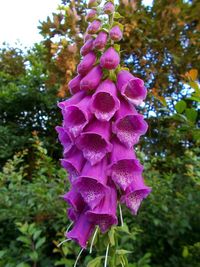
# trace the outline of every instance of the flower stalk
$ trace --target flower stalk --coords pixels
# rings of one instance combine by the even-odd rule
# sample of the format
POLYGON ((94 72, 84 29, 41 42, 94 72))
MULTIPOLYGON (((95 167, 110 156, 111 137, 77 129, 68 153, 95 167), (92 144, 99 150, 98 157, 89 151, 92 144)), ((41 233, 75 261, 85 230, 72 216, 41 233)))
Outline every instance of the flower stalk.
MULTIPOLYGON (((113 255, 114 240, 109 238, 110 232, 118 224, 117 211, 117 206, 119 202, 119 214, 122 229, 124 225, 121 204, 125 204, 130 210, 132 214, 136 215, 143 199, 147 197, 151 190, 145 183, 142 176, 143 168, 135 154, 134 147, 139 141, 140 136, 145 134, 148 127, 142 115, 137 112, 137 106, 141 104, 145 98, 147 93, 143 81, 126 70, 122 69, 120 63, 120 46, 115 43, 121 41, 123 27, 118 21, 115 9, 114 1, 106 1, 103 9, 108 19, 108 25, 102 20, 97 7, 101 1, 89 0, 90 9, 85 18, 89 23, 85 37, 85 42, 80 52, 83 58, 77 68, 77 76, 70 81, 69 86, 72 97, 58 104, 61 109, 63 117, 63 125, 56 128, 59 135, 59 139, 63 147, 63 154, 62 165, 68 172, 70 183, 70 191, 62 197, 69 204, 68 215, 73 222, 73 228, 66 234, 67 238, 76 241, 84 250, 92 236, 90 251, 92 253, 92 248, 97 235, 101 232, 103 236, 107 236, 107 246, 104 266, 108 265, 109 258, 108 253, 110 247, 110 255, 113 255)), ((123 260, 120 265, 125 265, 123 260)))

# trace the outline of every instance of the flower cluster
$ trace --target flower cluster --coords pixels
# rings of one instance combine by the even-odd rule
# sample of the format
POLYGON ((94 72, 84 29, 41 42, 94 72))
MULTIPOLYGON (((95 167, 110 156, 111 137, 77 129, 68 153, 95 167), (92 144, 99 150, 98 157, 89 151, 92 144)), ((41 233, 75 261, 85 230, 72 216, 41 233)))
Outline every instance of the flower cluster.
MULTIPOLYGON (((125 204, 135 216, 143 199, 147 197, 151 190, 144 182, 142 175, 143 169, 133 150, 133 146, 138 143, 140 136, 146 133, 148 127, 142 115, 138 113, 135 107, 142 103, 146 96, 146 89, 142 80, 133 76, 129 71, 120 68, 120 58, 119 53, 115 48, 115 42, 121 41, 122 33, 119 25, 112 23, 111 28, 106 31, 103 27, 101 20, 97 16, 97 6, 100 2, 90 0, 88 6, 92 8, 85 17, 90 21, 85 38, 85 42, 81 50, 82 59, 77 68, 77 76, 70 81, 69 87, 72 97, 58 104, 63 116, 63 125, 56 127, 60 141, 63 146, 63 158, 60 163, 68 171, 71 188, 63 197, 68 204, 68 216, 74 223, 73 229, 66 234, 67 238, 75 240, 84 249, 97 224, 103 234, 112 226, 118 223, 116 212, 118 201, 125 204), (111 79, 110 73, 116 74, 116 80, 111 79)), ((114 15, 114 5, 112 1, 107 1, 102 10, 110 17, 114 15)))

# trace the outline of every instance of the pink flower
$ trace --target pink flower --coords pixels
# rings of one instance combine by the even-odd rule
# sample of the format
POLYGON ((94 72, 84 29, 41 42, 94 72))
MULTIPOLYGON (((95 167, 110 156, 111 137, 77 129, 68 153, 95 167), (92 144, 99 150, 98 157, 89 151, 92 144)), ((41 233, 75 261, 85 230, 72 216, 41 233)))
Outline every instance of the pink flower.
POLYGON ((136 159, 135 154, 132 149, 129 149, 122 145, 117 139, 118 138, 114 138, 112 141, 113 149, 111 155, 110 164, 107 169, 107 175, 111 176, 112 180, 116 183, 114 184, 118 185, 121 189, 126 190, 134 181, 134 177, 137 175, 142 173, 143 169, 143 168, 139 161, 136 159))
POLYGON ((92 90, 96 89, 98 85, 99 85, 102 78, 103 74, 102 70, 100 66, 94 66, 89 72, 81 81, 80 86, 81 90, 91 91, 92 90))
POLYGON ((125 204, 131 211, 133 215, 136 215, 139 208, 143 199, 147 197, 151 191, 151 188, 145 185, 144 182, 144 181, 141 175, 139 175, 135 177, 135 182, 130 185, 127 189, 125 193, 121 198, 121 202, 125 204))
POLYGON ((66 234, 66 236, 67 238, 75 240, 82 248, 86 248, 87 244, 87 242, 91 236, 94 230, 95 225, 93 223, 89 222, 86 215, 84 211, 79 215, 79 216, 77 220, 74 225, 73 229, 66 234))
POLYGON ((100 202, 94 209, 86 211, 87 220, 99 226, 102 232, 103 233, 104 233, 108 230, 109 230, 112 225, 116 225, 118 221, 117 218, 116 214, 117 202, 117 194, 115 189, 110 187, 107 190, 107 192, 104 197, 100 202))
POLYGON ((110 142, 111 130, 110 128, 111 126, 109 122, 106 122, 94 120, 89 124, 87 126, 76 141, 76 144, 78 148, 82 151, 84 156, 91 164, 92 165, 94 165, 102 160, 106 154, 112 151, 112 145, 110 142))
POLYGON ((102 31, 103 32, 99 32, 99 33, 94 41, 93 45, 94 49, 100 50, 105 48, 107 41, 107 37, 108 37, 107 33, 106 33, 102 31))
POLYGON ((125 98, 132 103, 139 106, 146 97, 147 93, 146 87, 145 89, 144 82, 140 79, 135 77, 129 72, 125 70, 121 70, 118 74, 117 78, 117 82, 116 84, 118 89, 125 98))
POLYGON ((92 68, 96 60, 96 56, 94 52, 89 52, 89 53, 85 55, 83 59, 79 64, 77 67, 77 70, 79 74, 83 76, 87 74, 92 68))
POLYGON ((95 21, 91 22, 87 29, 87 31, 89 34, 93 34, 98 33, 96 32, 100 29, 101 25, 101 21, 97 20, 93 20, 95 21))
POLYGON ((120 106, 120 102, 118 98, 117 97, 117 92, 116 87, 114 83, 108 79, 101 83, 92 97, 91 106, 91 110, 95 115, 98 120, 107 121, 109 121, 113 116, 118 109, 119 111, 120 106))
POLYGON ((103 9, 106 14, 112 14, 115 10, 114 4, 111 2, 107 2, 104 6, 104 8, 103 9))
POLYGON ((116 52, 114 48, 111 47, 107 49, 101 57, 100 60, 100 64, 102 68, 109 69, 109 70, 114 69, 118 66, 120 62, 120 58, 118 53, 116 52))
POLYGON ((115 41, 120 41, 121 40, 123 35, 122 36, 122 32, 119 27, 120 26, 115 25, 117 26, 112 27, 112 28, 109 33, 111 39, 115 41))
POLYGON ((88 53, 92 51, 93 47, 93 38, 88 38, 84 45, 82 47, 80 51, 81 55, 84 56, 88 54, 88 53))
POLYGON ((100 162, 93 166, 88 162, 87 161, 85 165, 83 168, 81 176, 75 181, 74 185, 81 194, 84 200, 89 206, 92 209, 96 207, 100 201, 105 195, 107 191, 108 190, 106 185, 107 183, 108 178, 105 173, 105 169, 107 165, 107 159, 105 158, 100 162))
POLYGON ((69 178, 72 183, 78 176, 80 176, 81 171, 85 163, 85 160, 81 151, 80 151, 75 147, 72 148, 74 149, 70 150, 70 154, 68 155, 67 159, 61 159, 61 165, 67 170, 69 174, 69 178))
POLYGON ((79 136, 82 131, 86 125, 87 125, 90 120, 92 116, 92 115, 88 106, 88 102, 90 102, 91 98, 90 96, 86 96, 86 97, 82 99, 79 103, 67 106, 63 112, 64 121, 63 125, 64 129, 68 132, 73 139, 79 136))
POLYGON ((123 100, 121 100, 120 105, 120 109, 116 112, 115 117, 115 121, 112 128, 113 129, 113 133, 115 133, 121 142, 129 148, 133 147, 133 145, 137 144, 141 135, 145 134, 148 128, 148 126, 144 119, 142 115, 138 114, 134 107, 130 105, 127 101, 123 100))
POLYGON ((97 15, 97 11, 93 9, 89 10, 89 11, 86 16, 86 21, 92 21, 95 17, 97 15))
POLYGON ((72 79, 68 84, 69 89, 71 94, 74 94, 80 91, 80 83, 82 79, 82 76, 80 75, 78 75, 72 79))

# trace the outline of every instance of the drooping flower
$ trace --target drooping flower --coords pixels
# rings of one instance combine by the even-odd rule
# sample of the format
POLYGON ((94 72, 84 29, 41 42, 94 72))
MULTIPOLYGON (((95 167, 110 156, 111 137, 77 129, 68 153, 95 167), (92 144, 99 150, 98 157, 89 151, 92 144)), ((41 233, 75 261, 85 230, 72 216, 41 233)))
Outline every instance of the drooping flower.
POLYGON ((74 222, 76 222, 78 219, 80 214, 72 208, 68 208, 67 211, 67 215, 70 220, 74 222))
POLYGON ((135 105, 140 105, 146 97, 147 93, 147 91, 144 85, 144 82, 140 79, 135 77, 129 72, 125 70, 121 70, 118 74, 117 78, 117 82, 116 84, 118 89, 125 98, 129 101, 135 105))
POLYGON ((113 146, 113 149, 111 153, 111 157, 110 162, 112 163, 108 166, 107 171, 107 173, 112 179, 115 183, 117 185, 123 190, 126 190, 134 181, 135 176, 143 172, 143 167, 137 159, 136 160, 135 154, 132 149, 128 149, 117 140, 117 138, 113 138, 112 142, 113 146))
POLYGON ((64 150, 63 154, 64 153, 66 156, 67 154, 73 146, 74 145, 72 139, 69 134, 65 131, 63 127, 59 126, 56 127, 56 132, 57 130, 59 140, 63 146, 64 150))
POLYGON ((115 189, 110 187, 107 190, 107 192, 104 197, 97 206, 93 209, 86 212, 87 219, 94 224, 99 226, 102 233, 104 233, 108 230, 109 230, 112 225, 116 225, 118 221, 117 218, 116 214, 117 202, 117 194, 115 189))
POLYGON ((80 174, 85 162, 85 160, 83 156, 81 151, 80 151, 74 146, 70 152, 70 153, 67 158, 68 159, 61 159, 61 165, 67 170, 69 174, 69 178, 72 183, 80 174))
POLYGON ((91 98, 90 96, 87 96, 81 100, 78 104, 71 105, 65 108, 64 112, 63 113, 64 120, 63 127, 69 132, 72 137, 72 138, 76 138, 81 133, 84 128, 88 123, 90 120, 92 116, 88 104, 90 102, 91 98))
POLYGON ((101 67, 107 69, 111 70, 116 68, 119 64, 120 63, 120 59, 119 55, 115 50, 113 47, 111 47, 107 49, 100 58, 100 63, 101 67))
POLYGON ((71 105, 76 104, 80 101, 81 101, 84 96, 85 96, 85 92, 81 91, 77 93, 70 98, 64 101, 58 103, 58 107, 63 111, 65 110, 65 108, 71 105))
POLYGON ((77 67, 77 70, 79 74, 83 76, 87 74, 92 68, 96 60, 96 56, 94 52, 88 52, 90 53, 86 54, 82 61, 81 61, 77 67))
POLYGON ((87 244, 87 242, 91 236, 94 230, 95 225, 91 222, 89 222, 86 215, 84 211, 79 215, 79 216, 74 225, 73 229, 66 234, 66 236, 67 238, 75 240, 82 248, 86 248, 87 244))
POLYGON ((80 75, 78 75, 72 79, 68 84, 69 89, 71 94, 75 94, 80 91, 80 83, 82 79, 82 76, 80 75))
POLYGON ((120 106, 120 102, 117 96, 117 92, 115 84, 110 80, 108 79, 101 83, 92 97, 91 104, 91 112, 95 114, 96 118, 102 121, 109 121, 113 116, 118 109, 119 111, 120 106))
POLYGON ((101 26, 101 21, 99 20, 93 20, 95 21, 91 22, 87 29, 87 31, 89 34, 93 34, 97 33, 101 26))
POLYGON ((122 203, 126 204, 126 205, 131 211, 133 215, 136 215, 139 208, 143 199, 147 197, 151 191, 151 188, 145 185, 144 181, 141 175, 139 175, 135 177, 135 181, 127 188, 124 195, 122 195, 121 200, 122 203))
POLYGON ((84 156, 91 164, 91 165, 95 165, 97 163, 102 160, 107 153, 111 152, 112 148, 112 145, 109 140, 110 140, 111 132, 110 128, 111 126, 109 122, 99 121, 98 121, 94 119, 85 129, 77 139, 76 142, 77 147, 82 151, 84 156))
POLYGON ((92 51, 93 47, 93 38, 88 37, 88 38, 85 43, 82 47, 80 51, 80 54, 83 56, 87 55, 88 53, 92 51))
POLYGON ((104 6, 103 8, 104 12, 104 13, 108 14, 112 14, 114 12, 115 8, 113 3, 111 2, 107 2, 104 6))
POLYGON ((70 191, 63 195, 63 199, 74 209, 74 211, 81 213, 85 207, 85 203, 80 193, 72 186, 72 189, 71 187, 70 191))
POLYGON ((108 187, 106 186, 108 178, 105 171, 106 169, 107 163, 107 159, 105 158, 100 162, 93 166, 88 162, 87 161, 85 165, 83 168, 81 176, 75 181, 74 185, 81 194, 84 200, 89 206, 92 209, 96 207, 100 201, 105 195, 107 193, 108 187))
POLYGON ((107 37, 108 37, 107 33, 102 31, 101 33, 100 31, 93 43, 94 50, 95 49, 100 50, 105 48, 107 41, 107 37))
POLYGON ((123 35, 121 30, 117 24, 116 26, 112 27, 112 28, 109 33, 111 39, 115 41, 119 41, 121 40, 123 35))
MULTIPOLYGON (((88 40, 92 39, 90 40, 93 40, 93 38, 91 34, 85 33, 84 36, 84 45, 88 40)), ((81 49, 82 49, 82 48, 81 47, 81 49)))
POLYGON ((100 82, 102 78, 103 74, 102 70, 100 66, 95 66, 81 81, 80 86, 82 90, 90 91, 91 90, 95 90, 100 83, 100 82))
POLYGON ((130 105, 127 101, 121 100, 120 104, 120 108, 116 113, 115 117, 115 121, 112 128, 114 133, 116 134, 120 141, 128 147, 130 148, 134 145, 138 143, 140 136, 146 133, 148 126, 144 119, 142 115, 138 114, 134 107, 130 105))

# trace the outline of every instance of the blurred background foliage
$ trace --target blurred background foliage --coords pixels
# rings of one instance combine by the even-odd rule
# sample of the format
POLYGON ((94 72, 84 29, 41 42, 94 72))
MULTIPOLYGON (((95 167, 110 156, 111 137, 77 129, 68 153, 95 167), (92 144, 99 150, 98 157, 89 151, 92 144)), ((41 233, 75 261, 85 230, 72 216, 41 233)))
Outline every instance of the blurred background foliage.
MULTIPOLYGON (((154 0, 152 8, 143 6, 140 0, 120 0, 119 11, 123 16, 124 38, 121 44, 123 64, 128 67, 137 76, 144 80, 148 89, 148 96, 145 106, 141 108, 149 124, 149 131, 137 147, 137 153, 145 167, 145 176, 147 183, 154 189, 148 199, 144 201, 137 217, 133 217, 123 206, 124 219, 128 227, 113 229, 108 237, 114 245, 116 238, 118 248, 115 258, 116 266, 121 266, 122 261, 125 266, 134 267, 200 267, 200 235, 199 226, 200 180, 199 153, 200 135, 198 126, 200 94, 198 79, 199 69, 199 16, 200 4, 199 0, 189 1, 154 0), (129 260, 129 265, 126 265, 125 254, 129 260), (119 231, 124 233, 117 237, 119 231)), ((86 1, 72 1, 62 0, 58 10, 41 23, 39 29, 44 39, 27 51, 7 45, 0 48, 0 185, 0 267, 41 267, 62 266, 71 267, 80 249, 73 243, 66 243, 58 249, 57 244, 62 241, 69 222, 65 214, 66 207, 60 197, 68 187, 65 171, 59 165, 61 150, 54 127, 62 122, 56 103, 69 96, 67 83, 75 74, 77 64, 80 59, 79 49, 83 42, 83 33, 86 27, 85 19, 86 1)), ((95 267, 102 266, 105 253, 105 246, 99 246, 99 236, 91 255, 86 251, 80 259, 79 266, 95 267)))

